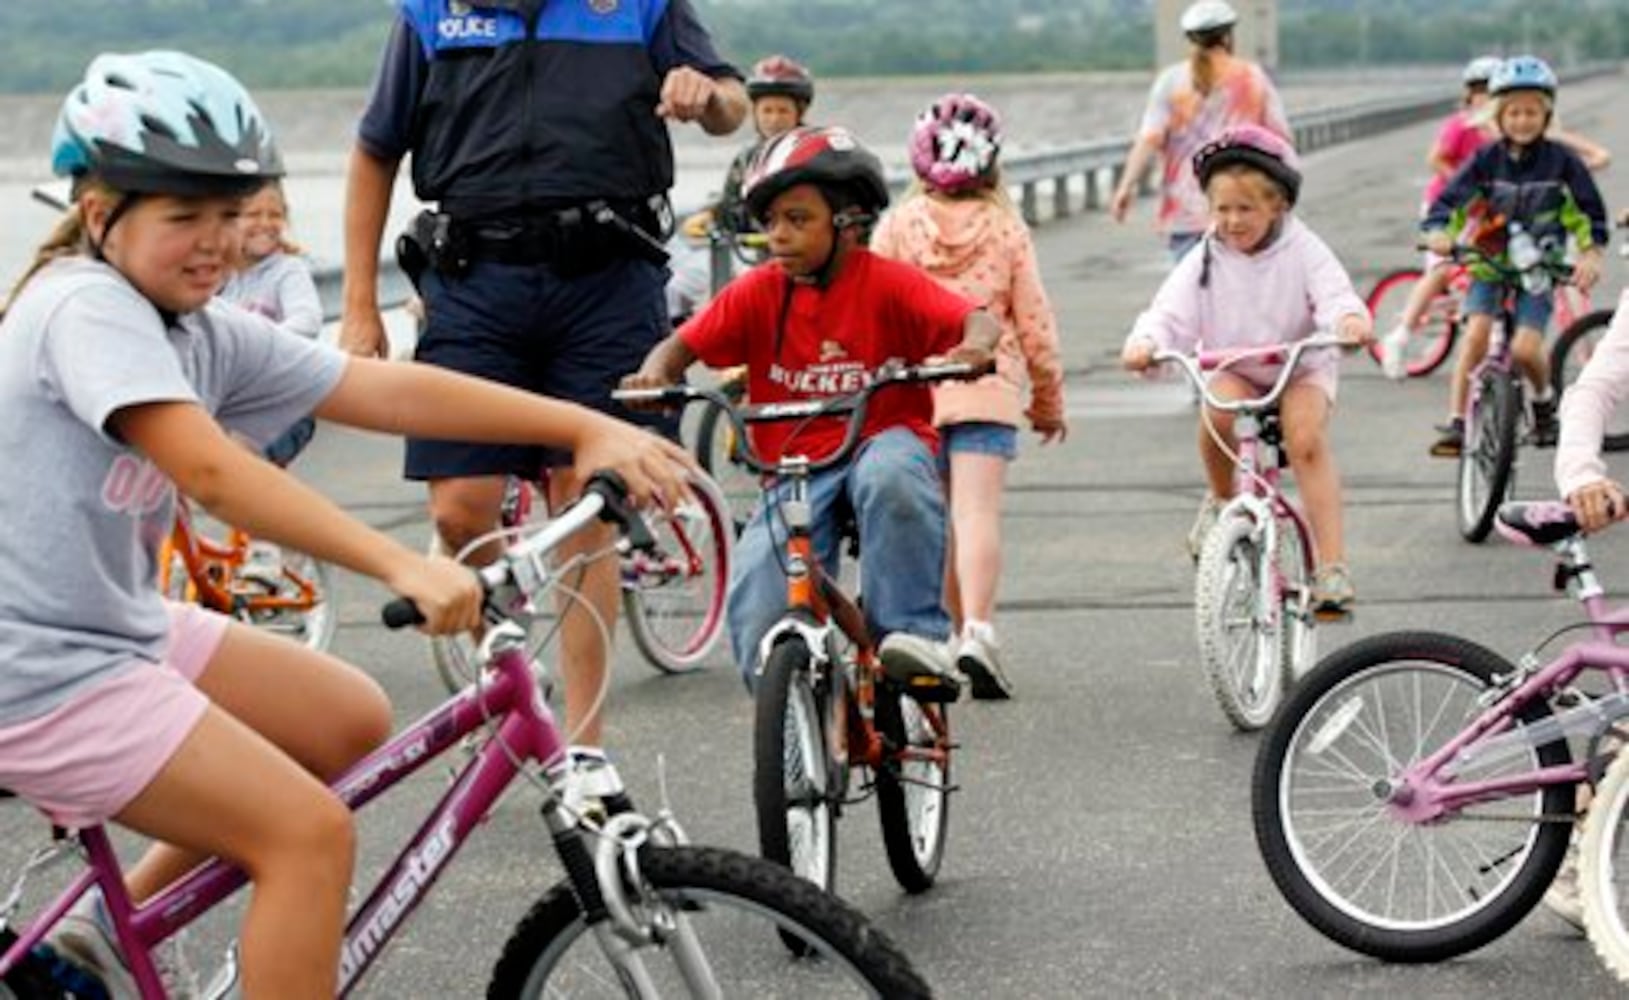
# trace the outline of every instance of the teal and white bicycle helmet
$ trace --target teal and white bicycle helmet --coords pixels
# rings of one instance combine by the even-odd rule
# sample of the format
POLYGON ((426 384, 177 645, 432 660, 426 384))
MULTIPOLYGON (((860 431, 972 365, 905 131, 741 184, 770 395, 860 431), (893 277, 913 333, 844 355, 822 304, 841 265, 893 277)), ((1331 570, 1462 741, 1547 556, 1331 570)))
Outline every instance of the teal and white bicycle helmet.
POLYGON ((153 51, 135 54, 102 54, 92 61, 82 82, 66 97, 52 139, 52 172, 79 180, 93 177, 124 193, 186 196, 245 195, 285 173, 266 120, 242 85, 222 68, 177 51, 153 51))
POLYGON ((1534 56, 1524 55, 1506 59, 1492 75, 1489 82, 1489 93, 1496 97, 1515 92, 1526 91, 1540 92, 1553 99, 1558 89, 1558 80, 1553 70, 1544 60, 1534 56))

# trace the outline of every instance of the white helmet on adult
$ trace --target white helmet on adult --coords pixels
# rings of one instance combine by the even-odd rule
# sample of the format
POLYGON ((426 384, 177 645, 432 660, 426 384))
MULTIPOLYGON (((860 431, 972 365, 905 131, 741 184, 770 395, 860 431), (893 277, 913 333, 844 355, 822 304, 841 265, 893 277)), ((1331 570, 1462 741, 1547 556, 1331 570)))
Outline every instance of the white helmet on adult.
POLYGON ((1200 0, 1187 8, 1180 19, 1180 26, 1184 33, 1190 35, 1201 35, 1214 33, 1235 25, 1239 18, 1234 8, 1224 0, 1200 0))

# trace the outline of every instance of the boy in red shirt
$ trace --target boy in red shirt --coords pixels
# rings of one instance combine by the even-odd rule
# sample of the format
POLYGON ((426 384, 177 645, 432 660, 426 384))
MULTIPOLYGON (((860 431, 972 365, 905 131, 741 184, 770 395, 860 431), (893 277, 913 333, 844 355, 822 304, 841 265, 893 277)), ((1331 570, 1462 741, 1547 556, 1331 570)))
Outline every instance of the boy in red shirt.
MULTIPOLYGON (((671 385, 698 359, 712 367, 747 366, 749 397, 757 404, 845 395, 859 390, 878 366, 894 358, 911 365, 936 356, 978 364, 987 361, 1001 331, 992 317, 909 265, 876 257, 863 246, 866 234, 889 199, 880 161, 841 128, 799 128, 768 143, 749 171, 745 191, 748 209, 766 231, 773 261, 752 270, 725 288, 708 307, 650 352, 638 372, 622 380, 625 388, 671 385)), ((815 550, 822 564, 834 573, 839 559, 838 504, 851 506, 863 545, 861 580, 866 615, 886 671, 898 681, 933 674, 953 698, 961 687, 944 644, 950 628, 941 598, 946 530, 944 497, 934 459, 933 402, 927 386, 898 386, 877 393, 868 408, 860 445, 852 460, 814 476, 809 488, 815 550)), ((760 505, 737 542, 727 612, 734 654, 750 688, 758 673, 760 640, 785 607, 786 582, 778 558, 786 540, 771 505, 760 505)), ((839 446, 845 425, 840 417, 799 425, 769 424, 752 428, 754 447, 768 461, 789 450, 817 460, 839 446)))

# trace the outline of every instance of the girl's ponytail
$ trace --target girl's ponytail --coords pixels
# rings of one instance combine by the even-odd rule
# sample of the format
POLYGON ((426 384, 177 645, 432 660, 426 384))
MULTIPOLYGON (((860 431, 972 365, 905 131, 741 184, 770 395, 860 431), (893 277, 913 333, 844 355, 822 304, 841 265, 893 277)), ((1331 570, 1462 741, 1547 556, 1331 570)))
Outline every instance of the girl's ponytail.
POLYGON ((1190 58, 1190 71, 1194 90, 1202 97, 1208 96, 1216 85, 1218 75, 1217 58, 1218 46, 1196 44, 1190 58))

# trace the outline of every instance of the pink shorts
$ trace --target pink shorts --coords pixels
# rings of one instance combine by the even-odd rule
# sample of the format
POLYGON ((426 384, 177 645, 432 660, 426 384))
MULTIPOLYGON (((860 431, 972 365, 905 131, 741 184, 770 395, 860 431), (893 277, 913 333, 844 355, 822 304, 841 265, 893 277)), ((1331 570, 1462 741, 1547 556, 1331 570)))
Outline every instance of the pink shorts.
POLYGON ((171 625, 164 663, 143 662, 85 690, 44 715, 0 730, 0 784, 49 815, 56 824, 75 829, 95 825, 117 815, 154 779, 202 717, 210 702, 194 685, 219 646, 231 620, 192 604, 168 603, 171 625))

